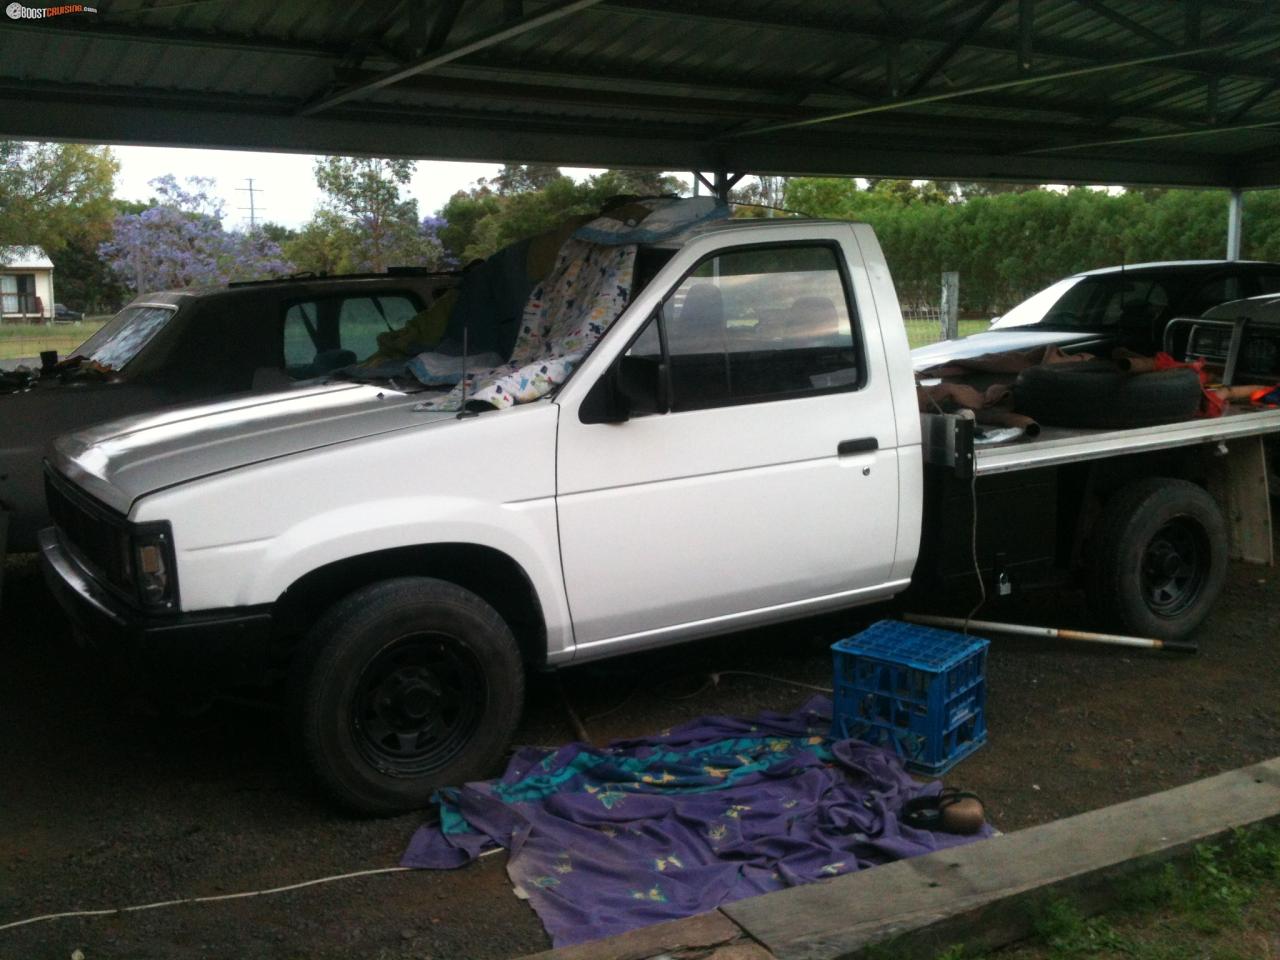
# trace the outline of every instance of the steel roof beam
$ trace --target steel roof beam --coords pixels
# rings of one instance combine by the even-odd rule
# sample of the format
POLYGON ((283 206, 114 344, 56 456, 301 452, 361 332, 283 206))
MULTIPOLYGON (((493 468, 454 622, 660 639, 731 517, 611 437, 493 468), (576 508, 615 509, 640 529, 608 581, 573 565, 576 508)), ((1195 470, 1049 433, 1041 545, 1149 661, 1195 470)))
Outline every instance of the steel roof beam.
POLYGON ((597 5, 602 0, 569 0, 522 19, 485 32, 464 43, 430 54, 416 61, 384 73, 359 85, 321 96, 303 105, 297 112, 302 116, 310 116, 339 104, 361 97, 410 77, 423 73, 540 28, 563 18, 597 5))
POLYGON ((1005 0, 986 0, 986 3, 973 14, 955 36, 930 60, 907 89, 907 97, 913 96, 926 87, 933 78, 951 62, 958 53, 989 20, 998 8, 1004 4, 1005 0))
POLYGON ((1074 0, 1078 4, 1099 16, 1162 48, 1166 48, 1175 45, 1173 40, 1151 29, 1113 8, 1101 0, 1074 0))
POLYGON ((736 137, 753 136, 806 126, 828 123, 876 113, 896 110, 1023 86, 1144 65, 1188 55, 1218 51, 1238 44, 1238 40, 1187 49, 1170 53, 1151 55, 1109 63, 1034 74, 957 89, 934 92, 872 104, 858 109, 738 131, 729 135, 736 137))
POLYGON ((650 131, 631 137, 613 127, 580 132, 520 124, 504 127, 481 123, 432 122, 430 115, 385 114, 364 107, 305 119, 294 116, 283 100, 245 110, 211 97, 185 104, 139 104, 125 99, 105 111, 102 101, 77 100, 58 95, 33 97, 31 87, 0 93, 0 137, 287 151, 501 162, 543 162, 592 166, 637 166, 661 169, 731 169, 763 174, 867 176, 1072 183, 1141 183, 1177 186, 1256 184, 1263 175, 1226 159, 1181 158, 1167 151, 1120 157, 994 156, 989 152, 927 137, 914 144, 898 144, 891 138, 814 141, 810 138, 713 144, 650 131))
POLYGON ((1184 0, 1185 20, 1184 32, 1186 45, 1191 45, 1199 43, 1201 39, 1202 21, 1201 13, 1202 9, 1199 0, 1184 0))
POLYGON ((1034 30, 1035 0, 1019 0, 1018 21, 1018 65, 1021 70, 1030 70, 1033 64, 1034 30))
MULTIPOLYGON (((771 102, 754 95, 747 99, 737 99, 660 95, 594 88, 482 80, 471 76, 464 78, 434 76, 404 80, 396 89, 430 98, 497 101, 505 104, 534 102, 558 107, 573 106, 610 111, 610 122, 618 114, 679 111, 690 117, 732 120, 794 118, 799 110, 817 117, 821 110, 797 108, 789 101, 775 100, 771 102)), ((1078 124, 1046 121, 1021 121, 1018 126, 1019 132, 1039 132, 1046 136, 1073 134, 1079 129, 1078 124)), ((966 129, 986 131, 993 136, 999 136, 1000 121, 974 119, 966 122, 966 129)), ((338 78, 343 83, 358 83, 369 75, 368 71, 339 71, 338 78)), ((937 117, 903 113, 903 122, 936 125, 937 117)), ((429 98, 425 103, 418 100, 389 105, 403 108, 434 109, 429 98)))
POLYGON ((1280 117, 1273 120, 1239 124, 1211 126, 1198 129, 1106 139, 1049 146, 1020 151, 1022 155, 1033 155, 1106 146, 1114 146, 1207 136, 1213 136, 1231 132, 1280 127, 1280 117))
MULTIPOLYGON (((792 87, 768 81, 737 85, 707 74, 666 69, 644 73, 623 67, 594 66, 588 74, 552 63, 537 65, 525 63, 515 66, 499 60, 480 58, 467 61, 449 70, 449 75, 462 77, 478 74, 498 75, 507 80, 524 77, 563 80, 570 84, 583 82, 619 84, 612 92, 622 95, 637 87, 696 88, 704 94, 720 93, 728 97, 757 97, 768 103, 794 103, 796 98, 820 97, 829 100, 872 104, 883 100, 882 91, 844 85, 792 87)), ((1005 109, 1059 113, 1092 121, 1114 122, 1118 117, 1127 116, 1174 124, 1199 122, 1203 119, 1196 114, 1157 110, 1133 111, 1123 104, 1105 104, 1045 97, 1020 97, 1016 94, 973 95, 968 102, 985 109, 1005 109)), ((1194 78, 1188 84, 1200 85, 1202 81, 1194 78)))
MULTIPOLYGON (((423 107, 416 104, 372 102, 337 109, 326 116, 350 126, 364 119, 391 120, 422 130, 451 125, 471 125, 500 130, 515 127, 526 130, 539 129, 551 133, 587 137, 607 135, 618 126, 613 118, 524 113, 516 116, 482 109, 423 107)), ((57 84, 42 88, 41 95, 57 102, 75 102, 110 111, 131 106, 153 110, 186 111, 203 123, 210 117, 233 115, 269 124, 278 116, 292 114, 292 103, 286 99, 243 96, 225 96, 213 101, 197 92, 155 91, 140 99, 127 87, 96 87, 85 84, 57 84)), ((871 131, 900 141, 904 146, 930 141, 936 128, 936 117, 900 114, 876 116, 871 131)), ((953 137, 950 147, 972 150, 984 144, 1008 146, 1004 127, 997 122, 978 121, 966 125, 970 142, 953 137)), ((628 124, 640 138, 670 134, 673 129, 680 129, 688 140, 700 143, 706 140, 697 120, 685 120, 682 126, 669 122, 631 119, 628 124)), ((1023 124, 1019 128, 1030 136, 1048 137, 1069 135, 1080 128, 1057 125, 1023 124)), ((0 101, 7 97, 19 101, 30 92, 21 82, 0 80, 0 101)), ((819 149, 840 148, 841 139, 822 138, 819 149)), ((112 137, 112 142, 128 142, 122 133, 112 137)), ((472 81, 473 89, 483 86, 472 81)))
MULTIPOLYGON (((464 4, 466 0, 443 0, 439 4, 439 8, 425 40, 423 54, 432 53, 444 48, 453 29, 464 4)), ((427 0, 419 0, 425 4, 427 0)))
POLYGON ((1264 85, 1235 110, 1226 120, 1227 123, 1234 123, 1240 121, 1254 108, 1280 87, 1280 80, 1275 80, 1264 85))

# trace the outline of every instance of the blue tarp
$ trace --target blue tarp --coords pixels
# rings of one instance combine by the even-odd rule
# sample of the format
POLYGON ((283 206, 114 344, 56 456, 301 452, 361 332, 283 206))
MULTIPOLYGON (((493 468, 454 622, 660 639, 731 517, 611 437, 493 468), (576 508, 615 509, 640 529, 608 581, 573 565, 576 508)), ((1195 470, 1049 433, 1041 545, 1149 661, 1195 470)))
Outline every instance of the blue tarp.
POLYGON ((896 817, 906 800, 940 790, 940 783, 922 785, 909 778, 895 754, 857 741, 830 740, 830 703, 818 697, 795 714, 764 714, 752 720, 709 716, 651 738, 616 742, 603 749, 576 743, 554 750, 527 747, 516 753, 502 778, 438 792, 440 822, 420 827, 401 861, 408 867, 458 868, 496 845, 508 849, 508 876, 528 896, 557 948, 711 910, 720 904, 976 840, 901 825, 896 817))

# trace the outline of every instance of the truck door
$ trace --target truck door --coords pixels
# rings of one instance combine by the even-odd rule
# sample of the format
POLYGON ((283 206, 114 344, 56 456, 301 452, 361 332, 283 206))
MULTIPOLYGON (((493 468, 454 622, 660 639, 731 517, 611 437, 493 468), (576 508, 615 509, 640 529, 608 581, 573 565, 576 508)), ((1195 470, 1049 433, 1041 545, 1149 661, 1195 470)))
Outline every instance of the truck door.
POLYGON ((565 582, 579 656, 599 655, 607 645, 644 646, 837 607, 885 589, 891 577, 898 527, 899 480, 893 407, 873 305, 863 278, 857 295, 847 266, 853 239, 831 229, 830 238, 724 247, 702 257, 671 288, 591 392, 623 388, 629 410, 624 422, 592 422, 592 397, 563 407, 558 438, 558 511, 565 582), (870 323, 859 323, 859 303, 870 323))

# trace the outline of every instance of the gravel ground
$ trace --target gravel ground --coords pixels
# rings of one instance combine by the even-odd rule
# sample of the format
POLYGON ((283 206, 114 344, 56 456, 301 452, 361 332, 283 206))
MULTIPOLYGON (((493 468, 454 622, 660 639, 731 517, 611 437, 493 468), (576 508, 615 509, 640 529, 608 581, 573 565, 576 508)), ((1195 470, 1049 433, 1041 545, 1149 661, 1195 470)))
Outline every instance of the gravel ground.
MULTIPOLYGON (((329 875, 395 864, 420 816, 361 822, 338 815, 315 793, 287 749, 282 716, 267 703, 222 702, 201 718, 175 724, 150 718, 78 655, 29 560, 11 558, 6 569, 0 649, 0 925, 31 915, 267 888, 329 875)), ((999 827, 1014 830, 1138 796, 1280 754, 1280 647, 1274 635, 1280 607, 1272 569, 1234 565, 1225 596, 1198 636, 1202 655, 1191 657, 1010 638, 993 640, 988 673, 989 744, 948 774, 948 782, 980 792, 999 827)), ((66 959, 78 949, 86 960, 166 958, 459 958, 500 960, 550 945, 532 910, 512 895, 499 854, 459 871, 399 873, 367 877, 270 896, 104 917, 68 919, 0 931, 0 960, 66 959)), ((829 643, 860 628, 883 611, 859 611, 565 671, 562 690, 596 739, 648 733, 704 714, 795 708, 811 692, 756 677, 730 676, 708 683, 708 671, 750 670, 824 686, 830 683, 829 643)), ((554 744, 574 739, 555 677, 534 677, 519 743, 554 744)), ((1080 594, 1065 591, 1020 599, 990 613, 993 617, 1082 627, 1080 594)))

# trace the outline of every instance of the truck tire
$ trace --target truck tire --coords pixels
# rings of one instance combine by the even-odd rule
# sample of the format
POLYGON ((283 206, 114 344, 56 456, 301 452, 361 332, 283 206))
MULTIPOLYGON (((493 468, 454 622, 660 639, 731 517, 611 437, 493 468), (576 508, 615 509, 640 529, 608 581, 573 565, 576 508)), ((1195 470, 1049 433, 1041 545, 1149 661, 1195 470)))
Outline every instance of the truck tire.
POLYGON ((1015 410, 1047 425, 1117 429, 1155 425, 1191 419, 1198 413, 1202 395, 1198 373, 1188 368, 1133 375, 1124 374, 1107 360, 1033 366, 1021 372, 1013 386, 1015 410))
POLYGON ((291 673, 292 719, 303 756, 325 790, 345 808, 362 815, 387 815, 422 808, 437 788, 485 777, 498 764, 520 717, 524 690, 523 663, 514 637, 503 619, 481 597, 445 581, 420 576, 382 581, 355 591, 327 611, 310 631, 291 673))
POLYGON ((1097 522, 1090 573, 1090 599, 1096 613, 1110 626, 1127 634, 1166 640, 1183 640, 1203 622, 1221 591, 1227 570, 1227 535, 1224 519, 1215 501, 1203 488, 1182 479, 1150 478, 1130 483, 1109 500, 1097 522))

